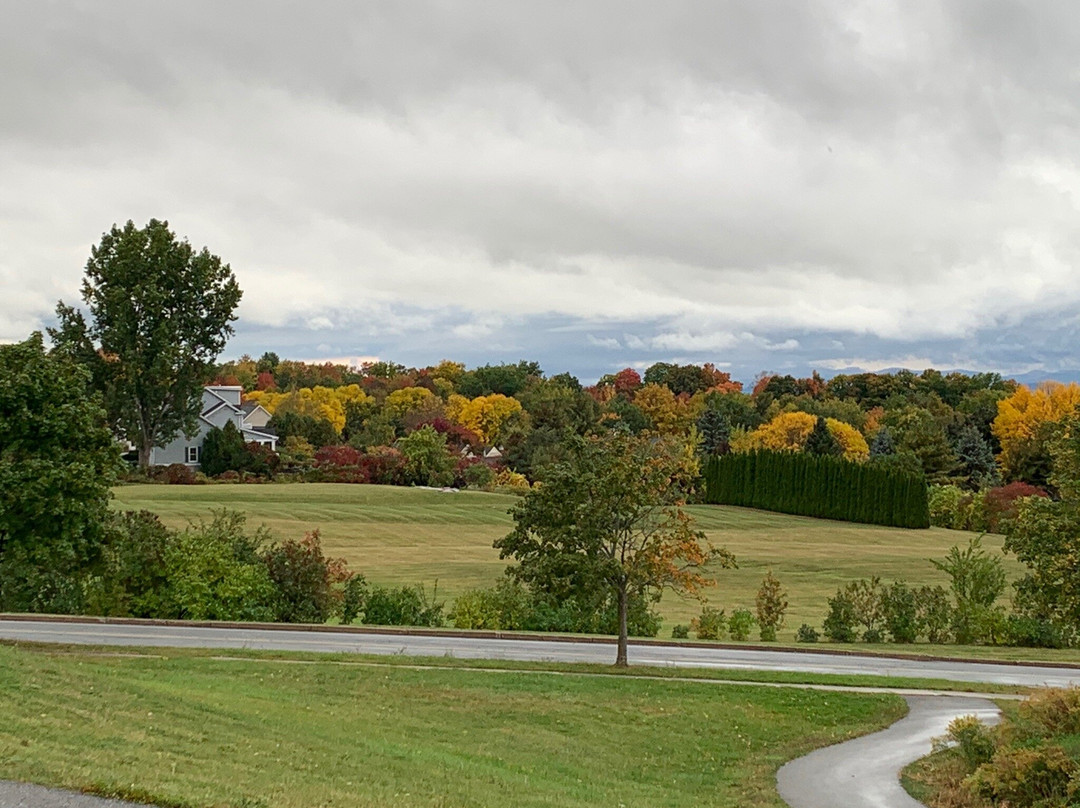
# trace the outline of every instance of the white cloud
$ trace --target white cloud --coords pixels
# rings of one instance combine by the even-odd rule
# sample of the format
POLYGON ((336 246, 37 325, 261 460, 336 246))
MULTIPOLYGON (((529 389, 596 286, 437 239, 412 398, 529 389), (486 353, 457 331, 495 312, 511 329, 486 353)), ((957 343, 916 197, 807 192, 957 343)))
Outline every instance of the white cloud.
POLYGON ((620 349, 622 346, 618 339, 612 337, 600 338, 597 337, 592 334, 588 334, 586 337, 588 344, 596 347, 608 349, 620 349))
MULTIPOLYGON (((992 4, 845 4, 822 1, 779 9, 768 4, 610 7, 597 3, 561 12, 508 4, 473 12, 342 5, 300 18, 289 7, 261 6, 256 37, 246 10, 193 3, 176 15, 148 4, 71 8, 65 17, 30 5, 0 33, 0 89, 7 102, 0 124, 0 339, 19 339, 47 322, 58 297, 74 302, 89 247, 113 221, 167 217, 178 232, 230 261, 244 289, 240 326, 334 330, 335 351, 365 350, 372 339, 430 331, 454 313, 445 337, 499 344, 508 328, 545 316, 627 333, 622 338, 585 336, 588 348, 693 355, 748 350, 782 354, 803 350, 819 332, 880 339, 882 355, 929 351, 913 342, 965 339, 983 330, 1080 307, 1080 237, 1075 226, 1080 197, 1075 140, 1080 111, 1070 77, 1080 35, 1069 14, 1047 4, 1016 19, 992 4)), ((522 330, 526 350, 548 336, 522 330)))

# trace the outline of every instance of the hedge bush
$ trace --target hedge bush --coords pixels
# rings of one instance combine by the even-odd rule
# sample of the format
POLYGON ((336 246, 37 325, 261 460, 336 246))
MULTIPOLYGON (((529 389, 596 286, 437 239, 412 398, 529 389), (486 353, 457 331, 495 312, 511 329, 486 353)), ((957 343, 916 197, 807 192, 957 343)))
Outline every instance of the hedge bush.
POLYGON ((706 502, 712 504, 727 504, 822 518, 909 528, 928 528, 930 523, 926 484, 921 477, 890 468, 848 461, 840 458, 779 451, 758 450, 710 458, 705 470, 706 502))

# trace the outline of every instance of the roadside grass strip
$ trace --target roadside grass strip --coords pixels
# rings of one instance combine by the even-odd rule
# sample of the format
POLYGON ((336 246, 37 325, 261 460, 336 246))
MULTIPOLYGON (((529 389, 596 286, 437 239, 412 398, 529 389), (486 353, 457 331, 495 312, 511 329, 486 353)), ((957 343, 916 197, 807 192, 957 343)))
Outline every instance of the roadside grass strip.
POLYGON ((5 645, 0 650, 0 777, 173 806, 424 806, 551 805, 782 806, 772 780, 780 764, 816 748, 885 727, 905 713, 899 696, 761 687, 643 675, 577 674, 500 663, 501 670, 396 660, 367 661, 238 654, 225 659, 190 651, 137 652, 5 645))

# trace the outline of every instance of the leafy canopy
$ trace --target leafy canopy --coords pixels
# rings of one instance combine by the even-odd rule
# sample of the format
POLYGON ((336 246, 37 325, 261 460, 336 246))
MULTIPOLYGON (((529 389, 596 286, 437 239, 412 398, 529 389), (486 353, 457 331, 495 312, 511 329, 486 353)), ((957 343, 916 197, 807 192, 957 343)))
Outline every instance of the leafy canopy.
POLYGON ((85 371, 70 361, 45 353, 41 334, 36 333, 24 342, 0 347, 0 611, 75 611, 81 607, 80 574, 98 559, 104 536, 111 485, 119 468, 119 451, 106 424, 99 397, 80 394, 89 381, 85 371))
POLYGON ((194 434, 201 403, 201 387, 211 377, 214 361, 233 332, 231 324, 242 293, 229 266, 205 248, 198 252, 168 229, 167 222, 154 219, 140 229, 130 221, 105 233, 88 260, 81 296, 90 313, 89 325, 81 312, 60 302, 56 308, 61 327, 49 332, 58 350, 90 366, 95 387, 103 393, 111 426, 138 446, 141 465, 148 465, 150 448, 170 442, 179 432, 194 434))
POLYGON ((514 530, 494 543, 502 558, 514 558, 520 563, 509 572, 524 583, 563 597, 606 589, 619 601, 620 622, 618 664, 626 664, 626 617, 630 596, 645 596, 667 587, 684 594, 699 595, 703 587, 714 583, 702 570, 711 561, 723 568, 735 564, 731 554, 711 546, 683 509, 685 493, 698 471, 692 448, 675 439, 648 434, 639 437, 618 429, 598 436, 573 438, 564 459, 548 468, 543 485, 530 491, 511 511, 515 524, 514 530))

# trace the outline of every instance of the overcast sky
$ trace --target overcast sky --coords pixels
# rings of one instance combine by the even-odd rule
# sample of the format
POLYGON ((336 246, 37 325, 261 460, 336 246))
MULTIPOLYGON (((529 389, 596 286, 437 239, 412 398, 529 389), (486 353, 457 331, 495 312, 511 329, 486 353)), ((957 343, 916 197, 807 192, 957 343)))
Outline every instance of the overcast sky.
POLYGON ((1080 19, 1074 2, 980 0, 869 2, 409 2, 0 2, 0 341, 18 340, 49 324, 58 298, 74 303, 90 247, 114 223, 164 218, 178 234, 229 261, 245 293, 228 356, 272 350, 293 358, 376 356, 420 366, 451 358, 477 363, 538 359, 549 373, 571 370, 587 381, 622 367, 664 361, 712 361, 748 381, 758 372, 932 366, 1075 378, 1080 370, 1080 19))

